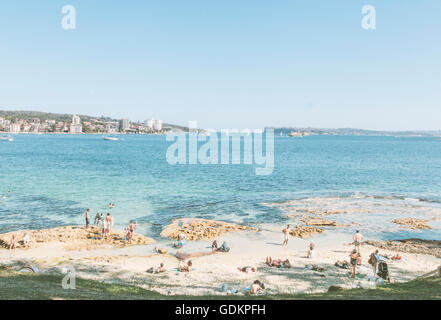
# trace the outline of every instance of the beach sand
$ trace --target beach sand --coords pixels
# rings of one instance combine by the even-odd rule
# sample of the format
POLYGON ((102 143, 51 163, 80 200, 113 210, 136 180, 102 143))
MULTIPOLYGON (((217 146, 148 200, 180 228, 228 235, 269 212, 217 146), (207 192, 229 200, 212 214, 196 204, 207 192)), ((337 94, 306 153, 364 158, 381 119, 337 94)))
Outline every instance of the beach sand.
MULTIPOLYGON (((283 239, 281 232, 282 226, 273 226, 258 232, 241 231, 222 235, 217 241, 219 245, 226 240, 231 249, 229 253, 219 253, 211 254, 211 241, 189 241, 185 247, 179 250, 172 247, 173 240, 161 238, 154 244, 117 248, 109 245, 95 246, 88 248, 70 248, 64 243, 56 243, 44 244, 36 248, 8 250, 0 248, 0 265, 19 269, 19 266, 30 265, 38 267, 41 272, 60 275, 60 287, 64 267, 73 266, 77 277, 102 281, 109 283, 128 284, 135 285, 167 295, 226 295, 220 289, 223 284, 227 284, 232 288, 242 291, 257 279, 265 284, 268 293, 284 294, 324 292, 332 285, 352 288, 360 284, 365 287, 372 286, 374 282, 361 279, 350 279, 348 270, 338 268, 333 265, 338 260, 349 260, 348 256, 353 247, 351 243, 351 235, 339 233, 333 229, 306 239, 290 237, 288 246, 281 246, 283 239), (208 255, 192 258, 194 270, 189 273, 182 273, 175 270, 179 261, 175 256, 176 252, 189 253, 207 253, 208 255), (290 260, 293 268, 285 269, 271 268, 264 264, 266 256, 290 260), (163 261, 168 271, 160 274, 150 274, 145 271, 150 267, 157 266, 163 261), (311 259, 306 258, 308 246, 312 239, 316 243, 315 258, 311 259), (256 266, 258 270, 254 273, 241 273, 236 267, 256 266), (313 264, 326 269, 323 273, 310 270, 305 266, 313 264), (168 250, 167 254, 155 254, 155 246, 168 250)), ((402 260, 388 263, 392 282, 408 281, 433 270, 441 265, 441 259, 431 255, 401 252, 402 260)), ((361 250, 363 265, 358 269, 360 273, 371 276, 373 272, 367 261, 370 255, 376 248, 370 245, 362 245, 361 250)), ((381 254, 396 254, 393 250, 379 249, 381 254)))

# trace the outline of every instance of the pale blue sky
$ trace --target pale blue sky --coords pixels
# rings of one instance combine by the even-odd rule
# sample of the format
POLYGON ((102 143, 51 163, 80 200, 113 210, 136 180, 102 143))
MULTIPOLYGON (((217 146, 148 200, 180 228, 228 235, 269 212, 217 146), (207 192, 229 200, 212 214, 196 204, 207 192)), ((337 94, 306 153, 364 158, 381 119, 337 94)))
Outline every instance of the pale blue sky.
POLYGON ((441 0, 373 0, 369 1, 349 0, 273 0, 209 0, 106 1, 90 0, 14 0, 0 3, 0 109, 20 109, 126 117, 132 120, 143 120, 153 116, 169 123, 186 124, 188 120, 198 120, 200 127, 221 128, 255 128, 267 126, 353 127, 372 129, 441 129, 441 0), (61 8, 67 4, 75 5, 77 13, 77 29, 68 31, 61 29, 61 8), (373 4, 377 12, 377 29, 368 31, 361 28, 362 5, 373 4))

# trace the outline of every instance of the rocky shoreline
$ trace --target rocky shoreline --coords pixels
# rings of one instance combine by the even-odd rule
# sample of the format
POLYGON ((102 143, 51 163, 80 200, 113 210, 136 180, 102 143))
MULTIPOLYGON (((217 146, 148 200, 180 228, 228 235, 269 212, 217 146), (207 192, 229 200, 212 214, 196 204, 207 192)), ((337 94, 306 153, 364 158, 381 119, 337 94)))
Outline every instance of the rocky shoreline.
POLYGON ((219 221, 194 218, 185 218, 173 220, 171 224, 164 227, 160 235, 163 237, 174 239, 178 239, 179 234, 184 234, 187 240, 212 240, 227 232, 246 231, 258 231, 258 228, 219 221))
POLYGON ((16 240, 16 248, 31 248, 38 247, 44 244, 57 243, 64 243, 72 250, 83 247, 85 248, 105 244, 112 245, 116 247, 121 247, 137 245, 144 245, 156 242, 152 239, 139 234, 135 233, 130 241, 125 240, 123 232, 118 230, 112 230, 107 239, 102 239, 102 235, 101 228, 94 226, 87 228, 80 226, 65 226, 50 229, 34 230, 23 230, 0 234, 0 247, 9 248, 13 234, 16 240), (29 235, 30 242, 26 245, 22 240, 25 234, 29 235))
POLYGON ((403 252, 410 253, 425 254, 432 255, 436 257, 441 258, 441 241, 435 240, 426 240, 413 238, 409 239, 386 241, 378 241, 368 240, 363 243, 384 249, 403 252))

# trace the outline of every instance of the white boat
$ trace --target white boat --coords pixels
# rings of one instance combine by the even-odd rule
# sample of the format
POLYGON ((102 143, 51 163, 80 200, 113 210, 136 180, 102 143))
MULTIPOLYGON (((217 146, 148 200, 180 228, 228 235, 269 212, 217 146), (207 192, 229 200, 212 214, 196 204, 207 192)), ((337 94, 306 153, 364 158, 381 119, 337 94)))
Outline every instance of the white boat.
POLYGON ((113 141, 118 141, 121 139, 117 137, 105 136, 107 137, 103 137, 104 140, 113 141))
POLYGON ((14 138, 10 136, 1 136, 0 139, 0 141, 8 141, 10 142, 14 141, 14 138))

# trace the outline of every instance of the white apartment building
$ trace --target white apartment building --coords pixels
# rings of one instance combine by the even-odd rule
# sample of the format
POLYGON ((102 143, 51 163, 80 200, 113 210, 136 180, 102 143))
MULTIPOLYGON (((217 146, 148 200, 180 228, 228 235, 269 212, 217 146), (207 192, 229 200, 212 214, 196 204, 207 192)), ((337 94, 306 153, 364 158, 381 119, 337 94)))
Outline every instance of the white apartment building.
POLYGON ((81 120, 79 116, 75 115, 73 115, 72 119, 72 123, 70 127, 69 133, 72 134, 80 134, 82 133, 82 129, 81 120))
POLYGON ((159 131, 163 130, 162 129, 162 120, 157 120, 153 118, 152 119, 146 120, 145 119, 144 123, 147 128, 159 131))

